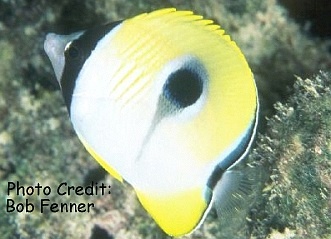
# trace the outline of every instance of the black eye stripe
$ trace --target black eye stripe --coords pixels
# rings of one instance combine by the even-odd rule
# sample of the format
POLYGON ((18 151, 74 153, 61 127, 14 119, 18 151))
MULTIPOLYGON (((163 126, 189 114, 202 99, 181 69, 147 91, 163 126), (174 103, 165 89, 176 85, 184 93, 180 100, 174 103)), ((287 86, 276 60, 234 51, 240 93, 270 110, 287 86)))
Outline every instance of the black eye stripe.
POLYGON ((70 108, 72 97, 73 92, 75 85, 76 80, 81 69, 87 59, 95 48, 100 39, 101 39, 114 28, 123 21, 118 21, 97 27, 86 31, 75 40, 74 40, 69 44, 64 53, 65 55, 65 64, 62 76, 60 83, 65 102, 68 109, 70 115, 70 108))

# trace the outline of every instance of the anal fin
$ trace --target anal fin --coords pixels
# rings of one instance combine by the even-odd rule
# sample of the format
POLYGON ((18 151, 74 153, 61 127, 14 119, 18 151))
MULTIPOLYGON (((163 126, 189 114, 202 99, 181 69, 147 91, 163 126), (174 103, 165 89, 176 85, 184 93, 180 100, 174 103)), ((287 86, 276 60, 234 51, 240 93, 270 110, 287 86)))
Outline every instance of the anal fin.
POLYGON ((233 232, 243 227, 249 209, 256 199, 261 186, 261 174, 262 176, 261 168, 255 168, 247 166, 238 165, 233 168, 224 172, 221 178, 214 187, 213 194, 213 206, 216 210, 218 218, 219 218, 222 230, 228 230, 229 232, 233 232))

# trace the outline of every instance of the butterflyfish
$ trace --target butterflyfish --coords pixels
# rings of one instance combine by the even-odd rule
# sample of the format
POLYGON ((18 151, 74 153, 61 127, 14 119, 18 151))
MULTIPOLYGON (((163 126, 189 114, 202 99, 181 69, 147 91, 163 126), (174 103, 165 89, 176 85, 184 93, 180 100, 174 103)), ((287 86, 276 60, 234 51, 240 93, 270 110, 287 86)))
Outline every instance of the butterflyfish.
POLYGON ((258 104, 258 95, 253 75, 243 53, 219 25, 190 11, 180 11, 172 8, 163 9, 66 35, 48 34, 44 44, 44 48, 51 62, 75 131, 88 152, 115 178, 132 186, 141 204, 165 233, 174 236, 180 236, 190 233, 201 224, 209 211, 219 188, 228 187, 232 176, 223 176, 246 156, 253 141, 257 126, 258 104))

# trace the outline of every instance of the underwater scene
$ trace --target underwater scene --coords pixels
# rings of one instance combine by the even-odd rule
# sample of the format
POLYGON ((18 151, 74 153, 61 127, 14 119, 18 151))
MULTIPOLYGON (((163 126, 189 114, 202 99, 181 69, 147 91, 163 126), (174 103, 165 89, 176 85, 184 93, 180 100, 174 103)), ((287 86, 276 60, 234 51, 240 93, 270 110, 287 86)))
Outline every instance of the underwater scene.
POLYGON ((159 0, 134 0, 130 1, 110 0, 65 0, 57 1, 35 0, 0 0, 0 238, 7 239, 21 238, 152 239, 184 238, 189 239, 331 239, 331 16, 331 2, 327 0, 207 0, 203 1, 159 0))

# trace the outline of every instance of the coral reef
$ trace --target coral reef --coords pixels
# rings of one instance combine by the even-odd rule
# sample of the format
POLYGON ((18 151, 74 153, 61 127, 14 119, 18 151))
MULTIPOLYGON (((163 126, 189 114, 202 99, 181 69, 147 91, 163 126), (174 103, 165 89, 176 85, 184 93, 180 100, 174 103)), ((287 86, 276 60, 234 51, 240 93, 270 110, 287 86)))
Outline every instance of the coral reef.
POLYGON ((252 233, 252 238, 266 238, 269 234, 269 238, 329 238, 331 234, 331 137, 331 79, 330 74, 323 72, 309 79, 297 78, 294 87, 294 93, 285 104, 277 103, 275 107, 278 113, 268 120, 268 129, 264 136, 260 135, 253 153, 249 156, 253 163, 262 165, 269 175, 262 194, 250 216, 254 229, 252 233))

